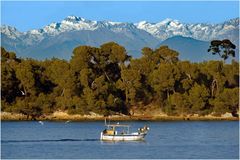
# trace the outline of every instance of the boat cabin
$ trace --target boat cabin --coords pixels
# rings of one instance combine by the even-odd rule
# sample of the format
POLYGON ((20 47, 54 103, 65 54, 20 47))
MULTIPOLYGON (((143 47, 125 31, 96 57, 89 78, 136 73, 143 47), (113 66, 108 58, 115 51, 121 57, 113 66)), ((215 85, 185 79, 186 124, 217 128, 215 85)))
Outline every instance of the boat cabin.
POLYGON ((120 124, 107 124, 104 126, 107 126, 107 130, 106 128, 103 132, 103 134, 108 135, 118 135, 120 131, 120 134, 129 134, 129 131, 130 125, 120 124), (120 129, 117 129, 118 128, 120 129))

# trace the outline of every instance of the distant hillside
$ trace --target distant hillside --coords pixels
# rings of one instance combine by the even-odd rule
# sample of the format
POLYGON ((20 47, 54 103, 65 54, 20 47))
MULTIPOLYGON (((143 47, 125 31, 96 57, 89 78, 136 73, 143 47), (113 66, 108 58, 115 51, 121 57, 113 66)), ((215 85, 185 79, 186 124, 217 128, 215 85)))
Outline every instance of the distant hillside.
MULTIPOLYGON (((205 60, 216 59, 221 59, 216 55, 212 55, 211 53, 207 52, 208 48, 209 48, 210 42, 198 40, 188 37, 179 36, 176 36, 169 38, 159 44, 157 47, 165 45, 169 46, 169 48, 173 49, 179 52, 180 54, 179 56, 181 60, 189 60, 195 62, 200 62, 205 60)), ((238 59, 238 56, 237 57, 234 59, 238 59)), ((238 53, 236 54, 238 55, 238 53)))

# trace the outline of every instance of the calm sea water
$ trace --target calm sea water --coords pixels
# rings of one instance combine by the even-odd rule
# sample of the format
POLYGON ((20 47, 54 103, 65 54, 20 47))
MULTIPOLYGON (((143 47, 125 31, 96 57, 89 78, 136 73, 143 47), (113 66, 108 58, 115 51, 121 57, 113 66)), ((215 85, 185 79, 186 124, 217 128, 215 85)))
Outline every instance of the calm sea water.
POLYGON ((10 158, 33 159, 46 158, 50 159, 71 158, 85 159, 94 158, 106 159, 107 158, 115 159, 128 158, 144 159, 165 158, 177 158, 182 159, 191 158, 232 159, 230 158, 239 159, 239 122, 217 121, 219 122, 184 122, 141 122, 121 122, 124 123, 128 123, 133 126, 132 131, 136 130, 146 124, 151 127, 149 133, 143 142, 103 142, 99 140, 100 135, 100 131, 104 129, 103 122, 72 122, 68 123, 60 122, 46 122, 42 125, 35 121, 31 122, 1 122, 1 158, 10 158))

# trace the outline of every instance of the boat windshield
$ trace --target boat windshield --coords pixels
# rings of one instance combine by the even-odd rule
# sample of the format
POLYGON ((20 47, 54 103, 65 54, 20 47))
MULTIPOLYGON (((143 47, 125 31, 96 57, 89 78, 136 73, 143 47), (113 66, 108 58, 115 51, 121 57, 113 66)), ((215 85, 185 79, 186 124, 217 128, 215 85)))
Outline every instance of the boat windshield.
POLYGON ((125 133, 125 134, 129 134, 130 129, 129 131, 130 125, 122 124, 107 124, 104 126, 107 126, 108 130, 113 130, 114 131, 118 130, 118 131, 120 130, 115 128, 123 128, 121 129, 120 129, 122 134, 125 133))

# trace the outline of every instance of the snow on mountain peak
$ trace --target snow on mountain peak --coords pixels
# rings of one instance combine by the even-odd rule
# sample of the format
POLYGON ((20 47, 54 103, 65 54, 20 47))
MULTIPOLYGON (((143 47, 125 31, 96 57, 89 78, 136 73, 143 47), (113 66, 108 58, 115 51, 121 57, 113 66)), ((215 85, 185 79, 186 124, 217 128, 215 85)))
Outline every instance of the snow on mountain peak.
POLYGON ((1 27, 1 31, 16 31, 18 30, 14 27, 13 27, 6 25, 2 25, 1 27))
POLYGON ((157 26, 174 27, 176 27, 181 24, 178 20, 173 20, 169 18, 166 19, 155 24, 157 26))
POLYGON ((50 34, 51 35, 55 35, 59 33, 60 31, 61 24, 59 23, 51 23, 51 24, 44 27, 43 30, 44 32, 50 34))
POLYGON ((172 19, 168 18, 165 19, 159 23, 163 24, 168 24, 172 21, 174 21, 172 19))
POLYGON ((190 24, 182 23, 177 20, 173 20, 169 18, 166 19, 157 23, 147 23, 143 21, 136 24, 137 28, 142 29, 148 32, 154 36, 161 40, 165 40, 167 38, 178 35, 195 38, 195 39, 204 40, 208 41, 218 37, 219 34, 225 35, 226 31, 237 29, 239 28, 239 18, 237 18, 218 24, 212 24, 200 23, 190 24))
POLYGON ((5 25, 1 26, 1 32, 8 36, 10 38, 15 39, 20 37, 23 35, 35 39, 34 41, 42 40, 47 36, 54 36, 65 32, 81 30, 95 30, 100 28, 104 28, 114 32, 129 31, 134 32, 138 29, 143 30, 149 33, 156 38, 160 40, 164 40, 170 37, 179 35, 187 37, 190 37, 201 40, 206 40, 208 41, 215 38, 219 38, 219 35, 225 36, 230 31, 235 30, 239 30, 239 18, 232 19, 223 23, 215 24, 197 23, 193 24, 181 23, 180 21, 167 18, 157 23, 150 23, 146 21, 141 21, 135 24, 131 23, 118 22, 106 21, 93 21, 85 19, 80 17, 74 16, 68 16, 60 22, 56 23, 52 23, 46 26, 41 29, 37 29, 31 30, 27 32, 19 32, 16 28, 5 25))
POLYGON ((149 23, 146 21, 141 21, 137 24, 140 26, 143 26, 149 23))
POLYGON ((121 22, 116 22, 108 21, 107 23, 111 24, 112 25, 119 25, 123 23, 121 22))
MULTIPOLYGON (((53 36, 65 32, 77 30, 94 30, 98 27, 96 26, 97 22, 95 21, 93 21, 87 20, 83 18, 75 16, 67 16, 66 18, 59 23, 51 23, 51 24, 44 27, 43 30, 42 34, 53 36)), ((42 32, 37 32, 40 33, 42 32)))
POLYGON ((68 16, 64 19, 66 20, 75 21, 85 20, 83 18, 76 16, 68 16))
POLYGON ((9 38, 16 39, 21 35, 22 35, 22 33, 18 31, 15 27, 8 26, 6 25, 2 25, 1 28, 1 33, 2 33, 6 34, 9 38))
POLYGON ((92 22, 89 20, 87 20, 81 17, 75 16, 68 16, 61 22, 65 22, 74 23, 72 24, 77 23, 78 23, 82 21, 85 22, 83 21, 88 22, 92 22))

